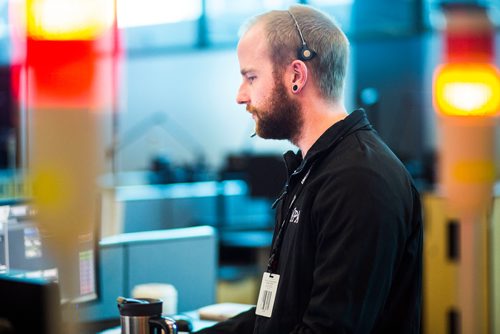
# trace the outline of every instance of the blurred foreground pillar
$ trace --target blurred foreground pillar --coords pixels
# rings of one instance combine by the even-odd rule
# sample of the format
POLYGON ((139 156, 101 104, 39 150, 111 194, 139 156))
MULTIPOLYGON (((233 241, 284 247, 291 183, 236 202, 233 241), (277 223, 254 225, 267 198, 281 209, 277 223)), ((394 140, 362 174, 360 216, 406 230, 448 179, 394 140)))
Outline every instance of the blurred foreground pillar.
MULTIPOLYGON (((112 111, 116 99, 115 72, 118 47, 115 0, 13 0, 15 13, 11 13, 24 36, 22 46, 25 62, 22 67, 21 89, 24 93, 27 118, 28 168, 33 190, 33 203, 37 211, 37 220, 41 232, 49 236, 52 242, 50 246, 56 261, 62 299, 69 303, 81 302, 81 296, 88 296, 95 277, 82 278, 87 266, 94 264, 93 258, 98 255, 80 246, 95 242, 100 203, 99 196, 98 177, 104 170, 104 151, 101 147, 104 115, 112 111)), ((69 331, 76 332, 77 315, 73 314, 69 320, 75 322, 69 331)))
POLYGON ((487 13, 487 9, 477 5, 452 3, 444 6, 446 21, 446 29, 444 33, 445 52, 444 63, 437 68, 434 77, 434 106, 438 115, 439 133, 438 172, 439 188, 446 201, 448 217, 456 217, 458 224, 458 293, 459 307, 458 314, 460 333, 489 333, 488 254, 488 228, 485 224, 484 214, 491 209, 494 182, 496 177, 495 154, 496 150, 495 135, 498 113, 500 109, 500 82, 499 73, 494 63, 494 30, 487 13))

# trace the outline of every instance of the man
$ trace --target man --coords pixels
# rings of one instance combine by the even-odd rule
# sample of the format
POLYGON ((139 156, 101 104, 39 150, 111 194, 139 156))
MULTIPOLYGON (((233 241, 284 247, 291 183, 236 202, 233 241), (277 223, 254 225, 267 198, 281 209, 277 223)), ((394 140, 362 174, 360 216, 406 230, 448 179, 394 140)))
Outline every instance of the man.
POLYGON ((256 307, 200 333, 276 334, 285 333, 419 333, 420 325, 422 258, 422 225, 419 195, 404 167, 371 127, 362 109, 347 114, 342 101, 348 54, 348 41, 339 28, 324 14, 308 6, 293 6, 287 11, 272 11, 259 16, 250 22, 239 43, 237 51, 243 80, 236 101, 245 105, 255 121, 255 133, 263 138, 289 140, 300 149, 297 154, 288 151, 284 156, 288 174, 287 184, 278 199, 276 227, 268 268, 265 273, 256 307))

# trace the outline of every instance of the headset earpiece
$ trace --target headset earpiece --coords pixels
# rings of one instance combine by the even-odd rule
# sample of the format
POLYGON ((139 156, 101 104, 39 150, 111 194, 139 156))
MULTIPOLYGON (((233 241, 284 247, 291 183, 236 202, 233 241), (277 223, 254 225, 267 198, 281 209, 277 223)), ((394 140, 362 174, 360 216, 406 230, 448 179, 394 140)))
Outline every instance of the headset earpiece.
POLYGON ((299 50, 298 55, 299 60, 308 61, 310 60, 316 56, 316 52, 308 48, 306 44, 304 44, 299 50))
POLYGON ((297 21, 295 17, 291 11, 288 11, 289 15, 290 15, 294 22, 302 42, 302 46, 299 48, 298 53, 298 59, 303 60, 301 61, 306 61, 310 60, 316 56, 316 52, 308 48, 308 47, 305 41, 301 30, 297 21))

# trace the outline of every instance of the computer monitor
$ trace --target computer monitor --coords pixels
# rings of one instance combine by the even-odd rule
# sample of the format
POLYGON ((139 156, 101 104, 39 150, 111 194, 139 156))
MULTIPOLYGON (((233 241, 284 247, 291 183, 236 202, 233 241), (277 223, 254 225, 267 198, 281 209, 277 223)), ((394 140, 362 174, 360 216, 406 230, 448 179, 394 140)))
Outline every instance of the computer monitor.
POLYGON ((261 154, 257 155, 243 153, 245 154, 230 155, 226 158, 226 162, 221 172, 222 179, 242 179, 246 180, 249 186, 250 196, 259 198, 266 198, 274 201, 279 195, 286 181, 286 173, 282 157, 275 154, 261 154))
MULTIPOLYGON (((36 210, 28 204, 23 203, 8 205, 8 221, 0 224, 0 273, 2 270, 10 276, 29 279, 42 279, 49 282, 55 282, 59 285, 61 304, 78 304, 92 301, 98 299, 98 275, 97 271, 98 265, 98 227, 94 226, 94 230, 85 232, 79 235, 70 254, 66 254, 66 258, 70 257, 71 268, 69 274, 67 268, 64 276, 55 255, 50 233, 41 230, 36 222, 36 210)), ((4 211, 6 206, 0 206, 4 211)))
POLYGON ((60 309, 60 301, 59 290, 57 283, 38 278, 17 277, 4 274, 0 274, 0 295, 2 300, 0 304, 0 333, 7 334, 28 333, 51 334, 64 334, 60 309))

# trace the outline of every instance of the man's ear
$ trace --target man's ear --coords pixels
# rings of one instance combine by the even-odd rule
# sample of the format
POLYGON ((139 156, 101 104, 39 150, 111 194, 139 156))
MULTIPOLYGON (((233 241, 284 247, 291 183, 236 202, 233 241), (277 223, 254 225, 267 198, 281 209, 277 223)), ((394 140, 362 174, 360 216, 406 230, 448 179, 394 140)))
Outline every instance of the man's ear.
POLYGON ((290 87, 293 93, 297 94, 301 91, 306 84, 308 79, 308 69, 306 65, 303 61, 299 60, 294 60, 290 66, 291 70, 291 74, 290 87))

